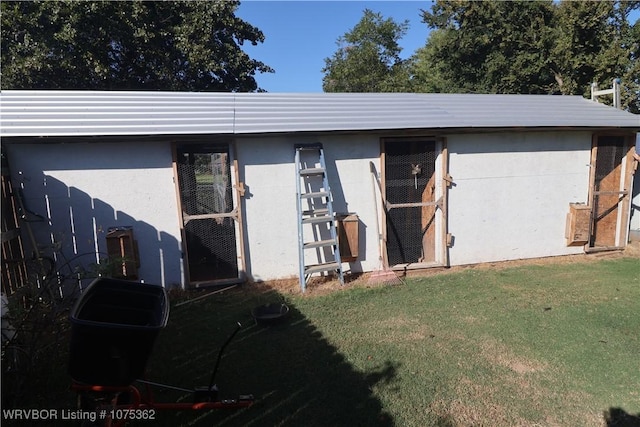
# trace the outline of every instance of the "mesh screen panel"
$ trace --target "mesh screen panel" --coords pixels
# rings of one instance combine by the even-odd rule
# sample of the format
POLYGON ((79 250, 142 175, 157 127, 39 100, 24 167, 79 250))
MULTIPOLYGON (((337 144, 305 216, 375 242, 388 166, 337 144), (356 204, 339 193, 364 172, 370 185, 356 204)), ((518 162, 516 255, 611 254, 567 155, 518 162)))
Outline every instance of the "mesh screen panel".
MULTIPOLYGON (((407 141, 405 142, 391 142, 386 144, 385 167, 385 188, 387 201, 393 204, 406 203, 420 203, 434 200, 424 200, 424 191, 435 171, 436 149, 434 141, 407 141)), ((425 232, 423 215, 424 211, 423 207, 391 208, 387 216, 387 244, 389 265, 420 262, 424 256, 423 237, 425 232)))
POLYGON ((185 225, 185 233, 187 241, 190 277, 191 281, 202 281, 234 278, 238 277, 237 258, 234 220, 230 218, 191 220, 185 225))
MULTIPOLYGON (((218 214, 233 212, 233 204, 229 157, 225 147, 185 146, 178 153, 178 172, 182 206, 184 213, 191 215, 218 214)), ((230 217, 222 218, 189 219, 184 226, 185 231, 189 270, 191 281, 203 281, 234 278, 238 277, 237 254, 234 219, 230 217)))
POLYGON ((599 192, 609 192, 613 194, 595 194, 593 202, 593 219, 590 246, 615 246, 616 238, 618 223, 618 208, 623 196, 616 193, 620 191, 621 169, 621 164, 624 157, 624 137, 618 136, 602 136, 598 139, 595 174, 594 191, 599 192))

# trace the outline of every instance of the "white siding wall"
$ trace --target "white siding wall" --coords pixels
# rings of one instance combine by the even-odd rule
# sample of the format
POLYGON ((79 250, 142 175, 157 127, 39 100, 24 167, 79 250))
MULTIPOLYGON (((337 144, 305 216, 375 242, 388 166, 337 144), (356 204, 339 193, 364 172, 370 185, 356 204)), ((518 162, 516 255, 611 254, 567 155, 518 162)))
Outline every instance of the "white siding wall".
MULTIPOLYGON (((50 218, 50 224, 34 223, 40 234, 61 241, 68 256, 98 250, 105 253, 105 234, 110 226, 132 226, 138 240, 141 260, 140 278, 148 282, 169 286, 183 284, 179 222, 169 142, 106 143, 93 141, 86 143, 54 144, 10 144, 8 150, 14 184, 24 183, 29 208, 50 218)), ((583 247, 566 247, 564 238, 566 213, 571 202, 588 202, 591 132, 521 132, 448 136, 450 173, 455 183, 449 190, 449 231, 455 239, 450 252, 451 265, 580 253, 583 247)), ((356 213, 360 218, 359 260, 346 266, 354 271, 371 271, 379 268, 378 237, 376 231, 376 215, 369 162, 373 161, 379 172, 379 135, 327 135, 315 137, 237 137, 236 143, 240 180, 245 184, 246 194, 242 202, 248 277, 254 281, 298 276, 298 261, 294 143, 320 142, 324 145, 335 211, 356 213)))
MULTIPOLYGON (((14 144, 8 146, 10 165, 14 186, 23 183, 29 209, 49 218, 49 224, 40 222, 32 224, 41 241, 48 241, 52 237, 63 245, 63 252, 68 259, 97 250, 104 255, 106 251, 105 235, 111 226, 132 226, 138 243, 141 262, 139 273, 141 279, 147 282, 170 286, 182 284, 182 268, 177 203, 173 180, 171 147, 169 143, 127 141, 123 143, 14 144)), ((79 260, 85 266, 96 262, 96 257, 83 255, 79 260)))
POLYGON ((454 235, 455 242, 450 251, 451 265, 455 265, 579 253, 583 251, 583 247, 566 247, 564 235, 566 215, 572 202, 586 203, 588 197, 591 132, 496 133, 479 135, 456 135, 447 137, 450 154, 450 172, 456 184, 449 191, 449 232, 454 235))
POLYGON ((334 210, 339 213, 350 211, 360 216, 359 245, 360 256, 358 261, 344 267, 354 271, 371 270, 378 267, 378 252, 372 184, 369 162, 373 160, 379 171, 379 138, 375 136, 342 136, 237 138, 238 157, 241 161, 240 176, 247 189, 244 201, 245 211, 248 274, 255 280, 265 280, 298 275, 298 253, 296 199, 296 175, 294 163, 294 144, 320 142, 324 147, 330 184, 334 199, 334 210))

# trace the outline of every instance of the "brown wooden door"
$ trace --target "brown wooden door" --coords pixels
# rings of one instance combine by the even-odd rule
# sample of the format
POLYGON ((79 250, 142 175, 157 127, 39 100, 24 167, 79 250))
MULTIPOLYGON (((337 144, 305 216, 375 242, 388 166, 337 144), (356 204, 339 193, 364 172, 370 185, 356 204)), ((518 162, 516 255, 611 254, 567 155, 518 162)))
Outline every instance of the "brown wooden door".
POLYGON ((595 137, 592 155, 591 204, 591 223, 589 247, 599 249, 613 248, 624 246, 628 224, 631 177, 629 159, 629 138, 623 135, 603 135, 595 137))

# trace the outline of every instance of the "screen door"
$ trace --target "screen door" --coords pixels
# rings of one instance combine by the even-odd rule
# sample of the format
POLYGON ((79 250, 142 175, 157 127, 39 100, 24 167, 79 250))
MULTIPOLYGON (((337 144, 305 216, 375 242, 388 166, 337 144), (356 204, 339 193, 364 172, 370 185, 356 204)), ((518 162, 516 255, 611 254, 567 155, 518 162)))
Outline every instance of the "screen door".
POLYGON ((592 248, 611 248, 623 246, 628 224, 631 177, 627 160, 627 154, 629 150, 629 145, 625 136, 597 136, 595 142, 592 155, 592 166, 594 170, 592 174, 591 195, 592 214, 591 221, 591 233, 589 245, 592 248))
POLYGON ((389 265, 410 264, 437 264, 436 243, 437 238, 436 223, 438 204, 436 197, 436 174, 437 145, 435 140, 399 140, 385 140, 385 159, 384 166, 386 211, 387 256, 389 265))
POLYGON ((236 225, 238 217, 234 202, 229 146, 225 145, 188 145, 178 146, 176 150, 176 164, 181 204, 181 212, 187 271, 190 284, 197 286, 208 282, 227 281, 239 278, 237 238, 236 225))

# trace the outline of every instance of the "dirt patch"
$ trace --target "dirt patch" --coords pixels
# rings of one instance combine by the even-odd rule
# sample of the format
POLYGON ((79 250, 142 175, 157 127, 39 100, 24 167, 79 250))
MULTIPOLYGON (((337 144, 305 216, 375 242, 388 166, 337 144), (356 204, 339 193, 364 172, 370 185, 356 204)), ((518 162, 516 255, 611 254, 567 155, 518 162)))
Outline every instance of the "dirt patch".
POLYGON ((466 377, 462 377, 455 385, 455 399, 437 399, 432 402, 429 409, 440 418, 446 420, 450 426, 465 426, 516 425, 522 426, 527 425, 524 419, 519 418, 515 421, 508 407, 495 401, 497 390, 487 385, 478 383, 466 377))
MULTIPOLYGON (((449 267, 437 267, 418 270, 409 270, 405 272, 396 272, 397 279, 390 276, 380 277, 378 272, 345 274, 345 286, 341 285, 337 278, 329 276, 322 277, 318 276, 313 277, 308 280, 305 296, 323 295, 348 288, 375 288, 387 286, 402 286, 402 280, 409 277, 411 278, 428 277, 471 270, 503 269, 531 265, 551 265, 574 264, 595 262, 605 259, 632 258, 640 259, 640 242, 632 242, 623 250, 616 250, 581 254, 495 262, 449 267)), ((284 294, 302 294, 297 276, 281 279, 256 283, 252 283, 250 287, 266 287, 284 294)))
MULTIPOLYGON (((401 285, 401 281, 381 280, 371 278, 372 273, 357 273, 351 274, 347 273, 344 278, 345 284, 342 286, 337 278, 329 276, 318 276, 310 278, 307 282, 306 287, 305 296, 312 296, 323 295, 349 288, 357 287, 360 288, 375 288, 387 286, 394 286, 401 285)), ((287 295, 295 294, 297 295, 302 294, 298 278, 294 277, 256 283, 252 283, 251 286, 265 286, 280 293, 287 295)))
POLYGON ((476 381, 463 375, 452 384, 451 399, 443 396, 433 400, 427 409, 451 427, 476 426, 547 426, 552 427, 570 425, 604 426, 602 415, 596 411, 585 411, 584 404, 585 396, 578 393, 569 393, 555 396, 549 394, 534 381, 530 382, 515 374, 505 376, 503 383, 486 383, 476 381), (544 421, 536 421, 523 418, 518 412, 522 402, 537 409, 544 421), (517 390, 513 396, 517 396, 512 403, 510 397, 513 390, 517 390), (556 408, 563 408, 563 413, 555 413, 556 408))
POLYGON ((494 340, 486 339, 482 341, 480 349, 482 356, 486 358, 490 363, 505 367, 518 374, 527 374, 545 370, 545 366, 543 363, 513 354, 506 346, 494 340))
POLYGON ((625 256, 636 258, 640 258, 640 241, 636 241, 628 244, 624 251, 621 253, 625 256))
POLYGON ((535 265, 554 265, 573 264, 595 262, 605 259, 632 258, 636 258, 640 259, 640 242, 634 242, 628 244, 624 250, 612 250, 597 252, 578 254, 514 260, 491 262, 450 267, 438 267, 429 269, 408 271, 406 277, 419 277, 458 272, 468 270, 502 269, 522 266, 535 265))

